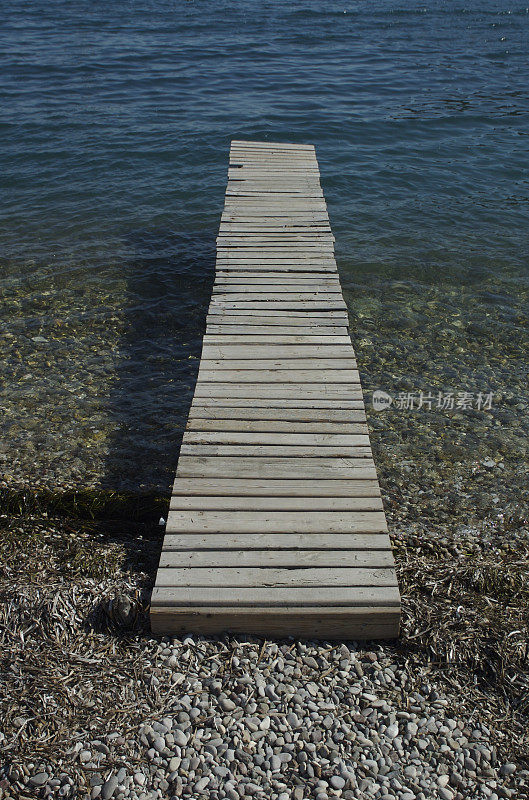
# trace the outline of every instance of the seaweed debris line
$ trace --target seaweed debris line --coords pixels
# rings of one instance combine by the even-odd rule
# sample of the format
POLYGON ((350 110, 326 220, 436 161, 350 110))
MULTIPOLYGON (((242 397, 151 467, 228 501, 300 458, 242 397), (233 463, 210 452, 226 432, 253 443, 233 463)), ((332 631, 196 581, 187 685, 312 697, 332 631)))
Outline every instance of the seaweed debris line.
POLYGON ((178 464, 161 558, 151 602, 151 628, 158 633, 234 631, 270 635, 290 635, 331 638, 393 638, 399 633, 400 598, 379 486, 370 445, 356 359, 348 333, 347 310, 341 292, 329 222, 313 145, 232 141, 226 195, 217 244, 216 275, 196 387, 178 464))

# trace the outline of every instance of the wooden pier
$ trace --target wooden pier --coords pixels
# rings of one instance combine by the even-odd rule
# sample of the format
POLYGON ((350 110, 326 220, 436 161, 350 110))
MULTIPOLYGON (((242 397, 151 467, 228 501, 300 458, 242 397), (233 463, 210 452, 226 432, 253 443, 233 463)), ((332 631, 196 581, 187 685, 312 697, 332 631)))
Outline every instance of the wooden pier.
POLYGON ((356 359, 348 333, 348 317, 339 282, 331 233, 314 147, 306 145, 232 141, 226 195, 217 244, 216 275, 194 398, 179 458, 161 558, 151 604, 151 628, 158 633, 234 631, 264 635, 327 638, 391 638, 399 635, 400 599, 378 481, 371 450, 356 359))

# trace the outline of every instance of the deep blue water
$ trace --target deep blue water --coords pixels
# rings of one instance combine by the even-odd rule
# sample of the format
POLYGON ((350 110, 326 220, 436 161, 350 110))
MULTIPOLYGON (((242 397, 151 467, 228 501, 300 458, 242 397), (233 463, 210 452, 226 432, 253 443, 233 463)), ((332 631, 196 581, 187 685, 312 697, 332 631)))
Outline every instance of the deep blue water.
MULTIPOLYGON (((213 266, 214 243, 225 185, 230 138, 315 143, 336 243, 339 266, 351 312, 366 388, 430 385, 490 387, 523 403, 527 380, 529 144, 529 10, 524 4, 495 2, 283 1, 98 2, 28 0, 1 4, 0 57, 1 292, 5 301, 1 337, 5 374, 1 402, 6 479, 162 486, 171 472, 193 380, 213 266)), ((475 452, 488 453, 485 440, 475 437, 475 452)))

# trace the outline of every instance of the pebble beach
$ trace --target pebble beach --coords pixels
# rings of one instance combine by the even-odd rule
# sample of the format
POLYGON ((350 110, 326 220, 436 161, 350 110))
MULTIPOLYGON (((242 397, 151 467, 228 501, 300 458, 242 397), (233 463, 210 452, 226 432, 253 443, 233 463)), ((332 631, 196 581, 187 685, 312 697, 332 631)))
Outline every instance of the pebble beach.
POLYGON ((306 0, 302 3, 211 0, 93 3, 27 0, 6 10, 0 32, 1 151, 0 264, 0 636, 0 800, 201 800, 488 800, 529 798, 529 489, 527 479, 529 409, 528 76, 529 10, 492 3, 306 0), (266 640, 249 635, 154 637, 149 628, 149 607, 179 448, 199 363, 231 139, 312 143, 316 148, 367 411, 369 430, 394 552, 403 606, 401 634, 394 642, 266 640), (372 402, 377 390, 392 399, 381 411, 372 402))

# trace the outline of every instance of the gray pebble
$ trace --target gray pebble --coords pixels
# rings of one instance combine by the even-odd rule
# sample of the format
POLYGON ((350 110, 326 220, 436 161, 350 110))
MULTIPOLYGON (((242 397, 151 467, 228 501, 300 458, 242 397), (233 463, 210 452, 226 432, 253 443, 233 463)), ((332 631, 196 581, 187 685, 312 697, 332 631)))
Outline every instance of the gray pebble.
POLYGON ((180 747, 184 747, 187 745, 189 738, 179 727, 173 730, 174 743, 180 747))
POLYGON ((49 779, 48 773, 44 772, 40 772, 29 778, 29 782, 31 786, 38 787, 43 786, 49 779))
POLYGON ((114 793, 118 785, 117 775, 111 774, 104 784, 102 788, 101 793, 102 800, 110 800, 114 793))

